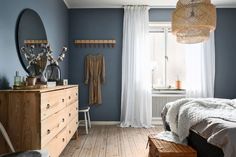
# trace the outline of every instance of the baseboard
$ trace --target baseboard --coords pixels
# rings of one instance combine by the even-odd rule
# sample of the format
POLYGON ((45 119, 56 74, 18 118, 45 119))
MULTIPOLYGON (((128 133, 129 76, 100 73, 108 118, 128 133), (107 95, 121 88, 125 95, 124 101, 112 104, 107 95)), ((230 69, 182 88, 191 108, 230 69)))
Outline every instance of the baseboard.
POLYGON ((119 125, 120 123, 120 121, 91 121, 91 124, 94 125, 119 125))
POLYGON ((159 117, 153 117, 152 120, 152 125, 163 125, 162 119, 159 117))
MULTIPOLYGON (((91 124, 94 125, 120 125, 120 121, 91 121, 91 124)), ((152 125, 163 125, 162 120, 161 118, 157 117, 153 117, 152 120, 152 125)))
MULTIPOLYGON (((91 124, 94 125, 119 125, 120 123, 120 121, 91 121, 91 124)), ((158 117, 153 117, 152 120, 152 125, 163 125, 162 119, 158 117)))

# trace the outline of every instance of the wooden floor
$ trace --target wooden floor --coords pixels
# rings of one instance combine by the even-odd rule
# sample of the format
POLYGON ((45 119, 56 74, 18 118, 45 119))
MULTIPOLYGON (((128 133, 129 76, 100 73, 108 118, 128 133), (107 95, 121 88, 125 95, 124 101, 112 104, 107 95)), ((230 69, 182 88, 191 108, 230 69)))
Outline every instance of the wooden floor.
POLYGON ((142 129, 134 128, 122 128, 115 126, 92 126, 91 130, 89 130, 89 134, 85 136, 85 131, 83 127, 79 129, 80 134, 78 140, 72 140, 65 149, 61 156, 62 157, 148 157, 148 149, 146 149, 147 142, 147 138, 149 134, 155 134, 163 130, 161 126, 148 129, 140 128, 142 129))

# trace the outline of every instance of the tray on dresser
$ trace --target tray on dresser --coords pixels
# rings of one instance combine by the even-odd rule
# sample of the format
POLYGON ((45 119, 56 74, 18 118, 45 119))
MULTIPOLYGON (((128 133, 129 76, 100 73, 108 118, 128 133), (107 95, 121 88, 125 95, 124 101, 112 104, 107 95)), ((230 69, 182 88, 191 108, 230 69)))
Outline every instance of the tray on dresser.
POLYGON ((13 89, 16 90, 25 90, 38 89, 42 89, 47 88, 47 85, 37 84, 39 85, 29 86, 13 86, 13 89))

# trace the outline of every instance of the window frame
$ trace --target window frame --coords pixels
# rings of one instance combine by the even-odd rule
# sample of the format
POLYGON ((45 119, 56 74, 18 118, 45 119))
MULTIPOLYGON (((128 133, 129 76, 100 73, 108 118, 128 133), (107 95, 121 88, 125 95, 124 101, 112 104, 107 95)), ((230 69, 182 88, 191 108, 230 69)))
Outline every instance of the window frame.
POLYGON ((163 32, 164 33, 165 41, 164 45, 165 51, 164 49, 165 56, 164 61, 165 59, 164 64, 165 64, 164 67, 164 87, 159 87, 155 88, 152 83, 153 90, 154 89, 158 89, 156 90, 161 89, 172 89, 172 87, 170 88, 168 82, 167 78, 168 62, 169 57, 168 54, 168 33, 172 32, 171 31, 171 22, 149 22, 149 33, 163 32))
MULTIPOLYGON (((165 66, 164 74, 165 72, 164 77, 164 88, 167 88, 168 90, 167 79, 167 64, 168 60, 167 51, 167 44, 168 46, 167 41, 168 31, 172 31, 170 30, 171 28, 171 22, 150 22, 149 25, 149 33, 163 32, 165 37, 165 63, 164 68, 165 66), (158 30, 159 29, 161 30, 158 30)), ((159 88, 161 88, 160 86, 159 88)))

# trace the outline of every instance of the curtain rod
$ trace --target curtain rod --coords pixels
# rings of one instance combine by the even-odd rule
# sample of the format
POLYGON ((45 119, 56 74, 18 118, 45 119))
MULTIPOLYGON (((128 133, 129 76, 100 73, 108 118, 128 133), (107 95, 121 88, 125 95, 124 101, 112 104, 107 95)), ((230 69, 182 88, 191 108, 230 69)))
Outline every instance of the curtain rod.
POLYGON ((173 5, 167 6, 163 6, 149 5, 122 5, 121 8, 124 8, 126 6, 147 6, 151 8, 161 8, 166 9, 171 8, 169 9, 176 8, 176 4, 174 7, 173 5))

